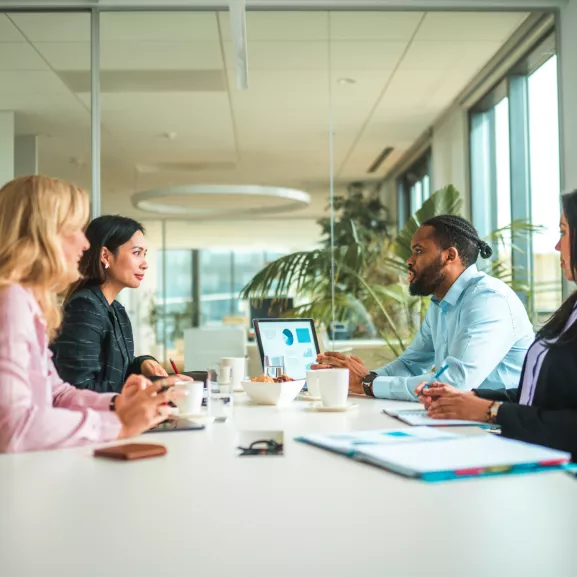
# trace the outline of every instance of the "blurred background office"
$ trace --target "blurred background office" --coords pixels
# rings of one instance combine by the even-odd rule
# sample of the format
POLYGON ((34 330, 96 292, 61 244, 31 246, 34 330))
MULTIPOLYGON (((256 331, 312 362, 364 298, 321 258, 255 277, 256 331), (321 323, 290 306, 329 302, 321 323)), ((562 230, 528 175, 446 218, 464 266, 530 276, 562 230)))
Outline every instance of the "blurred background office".
POLYGON ((382 363, 404 349, 428 303, 408 296, 403 262, 413 214, 419 220, 436 212, 455 212, 469 218, 497 250, 488 271, 505 279, 520 293, 536 327, 561 303, 563 290, 558 257, 554 251, 558 231, 559 195, 563 187, 577 184, 577 120, 571 103, 577 102, 577 0, 544 3, 538 13, 523 9, 523 2, 503 1, 499 11, 479 11, 480 2, 463 2, 477 11, 386 11, 351 2, 353 9, 291 10, 255 9, 231 13, 225 1, 210 11, 192 2, 102 2, 96 8, 87 2, 0 2, 0 185, 19 174, 40 173, 69 180, 86 188, 93 195, 93 214, 119 213, 138 219, 147 228, 149 271, 141 289, 121 294, 135 329, 136 352, 151 351, 158 359, 185 364, 185 335, 201 346, 203 330, 232 330, 240 336, 232 354, 246 353, 258 365, 250 331, 252 318, 282 314, 313 316, 321 330, 321 346, 353 351, 370 365, 382 363))

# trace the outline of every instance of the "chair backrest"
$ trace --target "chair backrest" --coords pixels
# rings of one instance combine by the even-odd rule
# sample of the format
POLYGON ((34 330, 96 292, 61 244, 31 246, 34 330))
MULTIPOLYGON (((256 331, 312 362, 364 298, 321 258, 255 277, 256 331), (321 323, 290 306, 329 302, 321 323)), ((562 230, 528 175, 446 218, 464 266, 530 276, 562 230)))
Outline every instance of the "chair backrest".
POLYGON ((218 362, 224 357, 247 357, 247 339, 246 330, 239 326, 216 328, 190 328, 184 330, 184 371, 205 370, 218 362))

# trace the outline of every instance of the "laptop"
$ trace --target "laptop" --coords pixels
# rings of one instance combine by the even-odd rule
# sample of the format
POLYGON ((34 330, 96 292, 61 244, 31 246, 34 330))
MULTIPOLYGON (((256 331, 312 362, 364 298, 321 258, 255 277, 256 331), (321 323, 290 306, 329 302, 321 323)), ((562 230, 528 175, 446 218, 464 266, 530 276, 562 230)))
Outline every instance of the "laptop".
POLYGON ((263 370, 265 357, 283 357, 285 373, 295 380, 305 379, 307 370, 316 362, 316 358, 320 351, 313 319, 296 319, 275 318, 271 319, 254 319, 253 324, 263 370))

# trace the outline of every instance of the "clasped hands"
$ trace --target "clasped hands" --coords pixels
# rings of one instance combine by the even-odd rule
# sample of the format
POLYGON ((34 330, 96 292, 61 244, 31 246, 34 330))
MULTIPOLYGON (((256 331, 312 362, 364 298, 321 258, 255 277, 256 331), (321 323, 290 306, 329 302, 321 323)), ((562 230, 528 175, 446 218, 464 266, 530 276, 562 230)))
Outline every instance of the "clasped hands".
POLYGON ((428 413, 431 418, 440 419, 453 419, 477 421, 484 422, 488 421, 488 411, 492 401, 479 398, 471 391, 463 391, 451 385, 438 382, 422 382, 416 387, 415 392, 419 397, 419 401, 423 404, 428 413))

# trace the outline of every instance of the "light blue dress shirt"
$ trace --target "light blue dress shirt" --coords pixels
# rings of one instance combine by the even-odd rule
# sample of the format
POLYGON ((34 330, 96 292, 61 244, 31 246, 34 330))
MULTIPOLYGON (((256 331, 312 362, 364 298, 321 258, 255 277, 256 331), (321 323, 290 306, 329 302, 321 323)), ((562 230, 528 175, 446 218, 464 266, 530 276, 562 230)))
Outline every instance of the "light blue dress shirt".
POLYGON ((438 370, 446 364, 450 365, 440 380, 464 390, 479 388, 496 389, 518 387, 525 355, 534 338, 533 328, 523 304, 511 288, 501 281, 478 270, 476 265, 471 265, 458 278, 440 302, 433 297, 419 332, 410 346, 394 361, 382 368, 374 371, 380 376, 373 381, 373 391, 376 397, 400 400, 418 400, 413 390, 424 380, 433 380, 432 368, 438 370))

